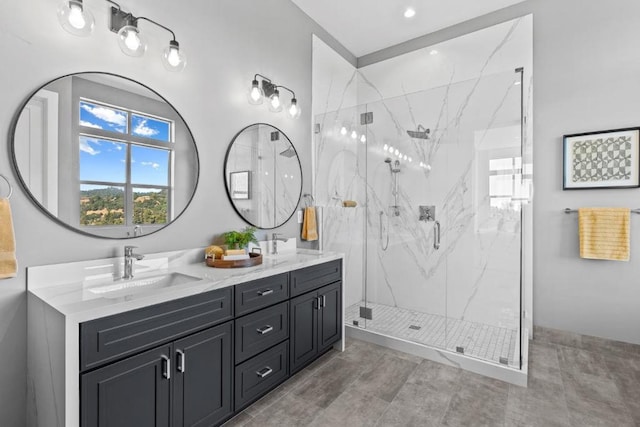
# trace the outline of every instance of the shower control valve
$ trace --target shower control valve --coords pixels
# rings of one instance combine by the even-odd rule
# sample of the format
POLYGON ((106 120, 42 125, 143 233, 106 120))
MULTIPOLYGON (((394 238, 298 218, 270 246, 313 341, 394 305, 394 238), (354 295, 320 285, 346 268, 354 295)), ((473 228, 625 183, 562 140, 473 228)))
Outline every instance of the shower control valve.
POLYGON ((435 221, 436 217, 436 207, 433 205, 426 206, 420 205, 419 208, 419 220, 427 222, 431 221, 435 221))

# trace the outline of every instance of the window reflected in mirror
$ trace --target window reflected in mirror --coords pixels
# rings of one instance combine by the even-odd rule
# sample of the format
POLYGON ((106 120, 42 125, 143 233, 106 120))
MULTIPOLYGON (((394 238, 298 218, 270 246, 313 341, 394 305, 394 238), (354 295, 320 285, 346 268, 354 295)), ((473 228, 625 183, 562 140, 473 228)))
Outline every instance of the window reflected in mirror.
POLYGON ((139 83, 118 76, 98 73, 79 73, 52 81, 34 93, 21 108, 13 130, 12 153, 21 181, 34 201, 50 215, 67 226, 81 232, 102 237, 126 238, 157 231, 178 217, 190 202, 197 184, 199 167, 196 147, 191 133, 178 112, 159 95, 139 83))

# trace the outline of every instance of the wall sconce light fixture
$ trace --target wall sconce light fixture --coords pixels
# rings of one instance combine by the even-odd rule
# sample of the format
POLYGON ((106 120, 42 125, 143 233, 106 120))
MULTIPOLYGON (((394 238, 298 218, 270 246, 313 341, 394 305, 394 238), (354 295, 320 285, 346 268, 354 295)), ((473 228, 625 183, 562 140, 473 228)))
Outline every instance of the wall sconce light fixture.
POLYGON ((286 111, 289 116, 294 119, 299 117, 301 113, 301 109, 299 105, 294 91, 282 85, 277 85, 268 78, 260 74, 255 74, 255 75, 248 93, 248 100, 251 105, 261 105, 266 97, 268 100, 268 107, 271 112, 281 112, 284 108, 279 89, 284 89, 290 92, 292 96, 290 103, 286 106, 286 111), (257 81, 259 76, 262 81, 257 81))
MULTIPOLYGON (((110 8, 110 20, 109 27, 112 32, 117 33, 119 46, 124 54, 134 57, 141 57, 146 51, 147 43, 138 26, 138 21, 144 21, 149 22, 169 32, 172 37, 168 45, 163 51, 161 59, 165 68, 170 71, 181 71, 185 68, 187 60, 184 51, 180 47, 173 31, 167 27, 145 17, 136 17, 131 13, 123 11, 119 4, 111 0, 105 0, 115 6, 110 8)), ((82 0, 64 0, 58 9, 58 18, 63 28, 70 33, 79 36, 88 36, 92 31, 94 24, 93 16, 84 6, 82 0)))

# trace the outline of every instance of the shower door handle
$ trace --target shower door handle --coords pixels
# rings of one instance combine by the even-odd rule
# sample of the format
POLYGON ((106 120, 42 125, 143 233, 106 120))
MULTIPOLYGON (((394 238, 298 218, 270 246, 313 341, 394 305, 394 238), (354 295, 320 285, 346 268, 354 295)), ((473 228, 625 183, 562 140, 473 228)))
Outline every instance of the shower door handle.
POLYGON ((433 229, 434 233, 434 242, 433 246, 437 251, 440 247, 440 231, 441 229, 439 221, 435 221, 433 229))

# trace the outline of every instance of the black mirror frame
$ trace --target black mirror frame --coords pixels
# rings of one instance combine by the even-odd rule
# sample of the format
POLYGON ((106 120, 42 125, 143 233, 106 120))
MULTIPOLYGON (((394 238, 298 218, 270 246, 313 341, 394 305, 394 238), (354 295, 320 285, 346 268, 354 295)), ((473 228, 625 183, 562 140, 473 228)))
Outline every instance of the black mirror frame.
POLYGON ((13 119, 9 128, 9 140, 8 149, 13 171, 17 178, 22 188, 38 209, 55 222, 70 230, 86 236, 102 239, 117 240, 133 239, 146 236, 151 235, 165 229, 177 220, 188 208, 192 202, 198 187, 200 175, 200 158, 196 142, 192 132, 184 118, 176 108, 165 98, 156 91, 145 85, 131 78, 113 73, 100 71, 83 71, 85 72, 70 73, 53 79, 43 84, 29 94, 20 105, 13 119), (151 92, 170 106, 181 119, 192 139, 197 163, 197 169, 193 191, 189 200, 179 214, 164 226, 146 234, 137 236, 112 237, 95 234, 86 231, 75 227, 61 220, 47 209, 34 197, 19 170, 14 148, 15 144, 15 132, 22 112, 32 98, 36 94, 50 84, 61 79, 84 74, 101 74, 124 79, 137 84, 151 92))
POLYGON ((300 203, 304 181, 304 177, 302 171, 302 167, 298 153, 293 143, 287 135, 278 128, 268 123, 258 122, 246 126, 236 133, 229 144, 225 156, 223 172, 223 181, 228 199, 234 210, 239 217, 248 224, 259 229, 266 230, 271 230, 280 227, 288 222, 295 214, 300 203), (300 180, 301 178, 300 191, 296 207, 286 219, 273 227, 263 227, 251 222, 243 216, 236 206, 229 190, 229 183, 227 180, 227 166, 231 150, 236 139, 246 130, 257 125, 269 126, 279 132, 286 137, 294 151, 297 159, 300 170, 300 180))

